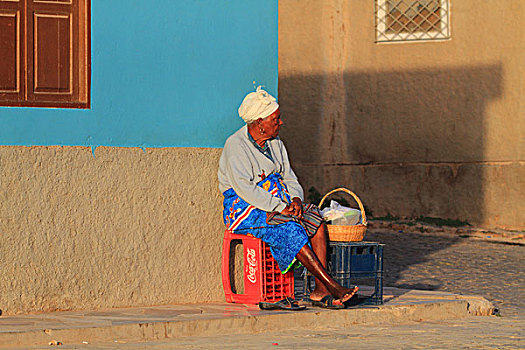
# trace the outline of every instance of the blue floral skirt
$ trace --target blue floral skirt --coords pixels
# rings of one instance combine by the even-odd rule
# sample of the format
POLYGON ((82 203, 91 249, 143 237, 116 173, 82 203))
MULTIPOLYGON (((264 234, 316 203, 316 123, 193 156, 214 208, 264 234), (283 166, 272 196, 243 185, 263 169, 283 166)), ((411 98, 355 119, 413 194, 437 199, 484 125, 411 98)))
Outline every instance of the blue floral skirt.
MULTIPOLYGON (((224 197, 223 206, 223 217, 226 228, 237 234, 246 234, 260 239, 269 245, 272 255, 277 262, 282 273, 286 273, 296 262, 296 256, 302 247, 309 242, 309 236, 312 236, 320 225, 322 220, 316 206, 310 205, 305 206, 304 209, 310 210, 314 210, 319 217, 319 222, 315 228, 308 227, 297 219, 289 220, 268 220, 272 217, 268 213, 249 204, 239 197, 233 189, 229 189, 223 193, 224 197)), ((256 184, 287 203, 291 203, 290 196, 280 174, 272 174, 256 184)))

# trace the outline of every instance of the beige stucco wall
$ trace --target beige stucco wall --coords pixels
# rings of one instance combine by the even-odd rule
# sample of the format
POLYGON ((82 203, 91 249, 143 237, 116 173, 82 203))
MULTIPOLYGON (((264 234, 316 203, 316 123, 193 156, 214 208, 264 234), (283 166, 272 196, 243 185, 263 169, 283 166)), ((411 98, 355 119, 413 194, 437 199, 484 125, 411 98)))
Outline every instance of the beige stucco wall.
POLYGON ((479 1, 471 0, 451 1, 451 39, 445 41, 375 44, 374 1, 350 0, 288 0, 279 2, 279 96, 285 124, 282 133, 297 173, 307 188, 314 186, 323 193, 336 186, 348 187, 357 192, 375 216, 391 215, 405 217, 429 216, 465 220, 473 224, 491 227, 525 228, 525 107, 524 101, 525 57, 525 30, 521 20, 525 15, 525 2, 519 0, 497 1, 479 1))
POLYGON ((221 201, 216 175, 221 149, 181 148, 147 149, 98 147, 93 158, 90 148, 80 147, 0 147, 0 308, 5 314, 74 309, 86 309, 224 300, 220 275, 220 259, 223 229, 221 214, 221 201))

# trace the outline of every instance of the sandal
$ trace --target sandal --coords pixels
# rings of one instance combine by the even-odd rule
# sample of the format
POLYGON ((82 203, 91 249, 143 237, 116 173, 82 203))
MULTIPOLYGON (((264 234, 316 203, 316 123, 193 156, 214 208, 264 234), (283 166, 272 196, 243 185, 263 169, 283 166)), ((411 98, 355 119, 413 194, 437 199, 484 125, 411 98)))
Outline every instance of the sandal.
POLYGON ((301 305, 299 305, 298 302, 291 298, 287 297, 287 298, 281 300, 274 303, 268 302, 259 302, 259 308, 263 310, 283 310, 296 311, 305 310, 307 306, 301 305))
POLYGON ((318 301, 312 300, 312 305, 315 306, 328 309, 344 309, 346 305, 342 304, 333 304, 335 303, 333 302, 337 300, 331 295, 327 295, 318 301))

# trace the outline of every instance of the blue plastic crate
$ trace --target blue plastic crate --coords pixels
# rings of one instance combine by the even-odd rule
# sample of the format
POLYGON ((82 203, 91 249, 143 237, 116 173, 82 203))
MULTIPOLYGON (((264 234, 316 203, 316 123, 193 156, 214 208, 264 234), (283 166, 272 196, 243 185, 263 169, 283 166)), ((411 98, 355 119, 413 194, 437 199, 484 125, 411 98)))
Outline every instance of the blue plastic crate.
MULTIPOLYGON (((344 287, 350 287, 365 282, 373 284, 374 288, 373 294, 369 296, 364 304, 368 304, 379 305, 383 304, 383 251, 384 245, 376 242, 340 242, 330 241, 328 255, 328 270, 333 278, 344 287)), ((313 276, 305 270, 296 272, 296 298, 308 299, 310 293, 315 287, 313 276)))

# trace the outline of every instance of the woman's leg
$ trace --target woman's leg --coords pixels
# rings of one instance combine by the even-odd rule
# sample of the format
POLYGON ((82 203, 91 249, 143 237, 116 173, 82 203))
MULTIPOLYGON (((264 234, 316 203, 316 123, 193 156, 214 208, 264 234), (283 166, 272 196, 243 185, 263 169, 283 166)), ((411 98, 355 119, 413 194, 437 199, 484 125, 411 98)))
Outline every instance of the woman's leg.
MULTIPOLYGON (((316 233, 311 239, 312 249, 324 269, 327 269, 327 253, 328 241, 327 228, 325 223, 322 223, 318 229, 316 233)), ((327 288, 318 277, 315 280, 315 288, 310 295, 310 299, 315 300, 321 300, 322 298, 330 293, 327 288)))
POLYGON ((317 299, 311 300, 320 300, 329 293, 337 299, 342 299, 343 302, 351 298, 358 288, 352 289, 344 288, 335 281, 328 273, 326 269, 327 243, 327 232, 326 227, 319 229, 311 240, 312 248, 315 244, 315 250, 319 252, 324 264, 320 262, 315 252, 306 243, 308 238, 303 227, 296 222, 290 221, 276 225, 268 225, 263 229, 251 231, 254 236, 261 239, 272 247, 272 255, 279 263, 281 269, 292 261, 294 257, 300 261, 316 278, 316 284, 325 288, 318 291, 317 299), (295 253, 295 249, 299 249, 299 253, 295 253), (282 263, 283 259, 286 263, 282 263))
MULTIPOLYGON (((310 247, 306 244, 301 248, 296 257, 316 278, 316 281, 320 281, 324 287, 328 290, 328 292, 342 303, 347 301, 357 292, 358 288, 356 286, 352 289, 345 288, 338 284, 329 274, 325 267, 321 263, 310 247)), ((314 300, 321 300, 319 299, 311 299, 314 300)))

